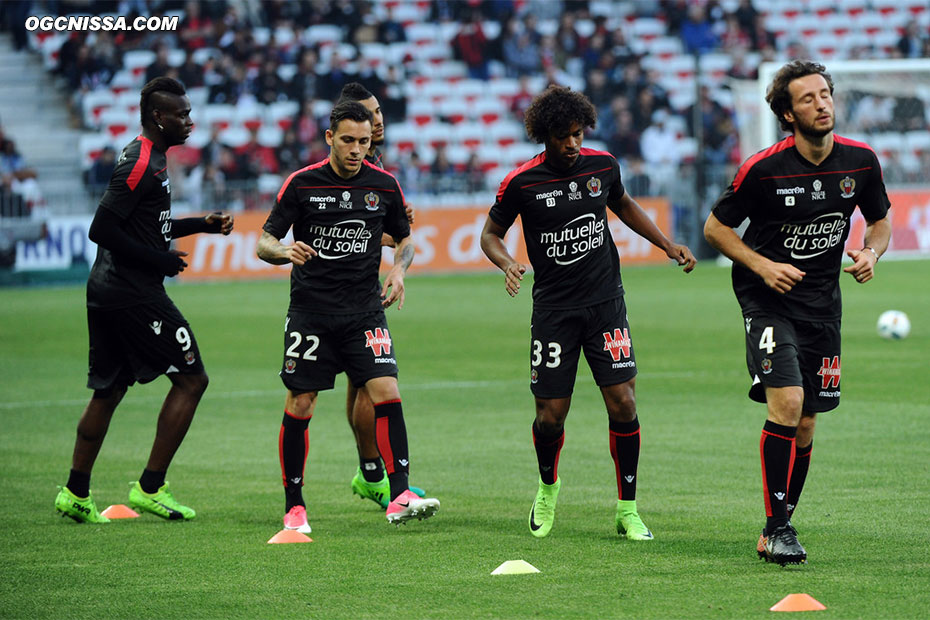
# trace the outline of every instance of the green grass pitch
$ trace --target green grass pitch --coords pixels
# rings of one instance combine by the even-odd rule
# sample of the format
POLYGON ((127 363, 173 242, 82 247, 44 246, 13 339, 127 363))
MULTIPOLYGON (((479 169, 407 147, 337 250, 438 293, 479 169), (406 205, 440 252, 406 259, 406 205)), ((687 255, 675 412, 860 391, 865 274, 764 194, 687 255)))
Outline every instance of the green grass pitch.
MULTIPOLYGON (((59 518, 54 511, 55 485, 66 482, 77 418, 86 402, 86 330, 83 287, 0 290, 0 617, 483 618, 762 618, 784 595, 804 591, 828 606, 822 618, 921 618, 930 610, 927 534, 930 509, 930 393, 927 356, 930 340, 930 262, 880 262, 874 282, 858 286, 845 274, 843 401, 839 410, 821 416, 808 483, 794 520, 811 559, 807 566, 782 568, 758 561, 753 547, 764 520, 757 445, 765 409, 747 400, 741 318, 729 285, 729 271, 706 261, 690 276, 671 266, 623 270, 632 334, 640 369, 637 392, 643 439, 638 500, 641 514, 657 537, 651 544, 620 540, 612 527, 616 494, 603 405, 585 364, 581 365, 560 464, 563 483, 555 527, 547 540, 530 537, 526 522, 537 479, 530 429, 534 409, 528 387, 530 290, 511 300, 499 274, 450 277, 408 277, 406 307, 388 314, 401 369, 400 383, 411 446, 413 482, 439 497, 443 506, 435 518, 395 529, 373 503, 351 496, 348 484, 358 462, 344 412, 344 379, 321 397, 311 427, 306 492, 314 544, 266 545, 280 528, 284 505, 276 443, 285 394, 278 378, 288 286, 284 281, 171 286, 169 292, 194 327, 212 381, 168 476, 177 497, 199 511, 193 523, 163 522, 151 516, 94 527, 59 518), (880 311, 893 308, 909 313, 914 327, 909 339, 895 342, 878 339, 874 326, 880 311), (494 567, 521 558, 540 569, 540 575, 490 576, 494 567)), ((143 469, 167 380, 132 388, 114 418, 91 484, 99 507, 127 502, 128 485, 143 469)))

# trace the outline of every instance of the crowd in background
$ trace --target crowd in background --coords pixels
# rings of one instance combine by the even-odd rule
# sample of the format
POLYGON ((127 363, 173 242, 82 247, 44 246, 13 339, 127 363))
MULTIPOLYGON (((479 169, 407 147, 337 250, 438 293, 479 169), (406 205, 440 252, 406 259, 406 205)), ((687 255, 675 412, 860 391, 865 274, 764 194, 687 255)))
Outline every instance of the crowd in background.
MULTIPOLYGON (((206 91, 207 102, 240 105, 246 101, 268 104, 280 101, 298 101, 299 109, 277 146, 262 145, 253 131, 248 142, 235 146, 224 144, 217 129, 196 154, 179 157, 187 191, 201 192, 230 183, 254 181, 264 174, 283 174, 324 157, 328 151, 322 137, 328 123, 328 110, 318 102, 334 100, 345 83, 358 80, 380 99, 390 142, 391 125, 406 120, 408 103, 404 82, 416 78, 418 67, 410 58, 377 67, 348 59, 338 51, 326 50, 303 38, 309 25, 332 24, 342 29, 342 41, 358 47, 370 42, 391 43, 407 40, 405 25, 394 18, 394 11, 363 0, 312 0, 308 2, 240 0, 187 1, 173 0, 50 0, 2 3, 3 19, 18 45, 27 45, 14 20, 24 13, 112 13, 157 15, 184 12, 177 32, 72 32, 59 51, 55 73, 73 94, 77 109, 83 94, 107 86, 120 69, 124 52, 134 49, 156 50, 155 61, 145 69, 145 80, 164 74, 206 91), (252 34, 256 27, 270 28, 271 37, 260 44, 252 34), (173 50, 185 50, 185 61, 179 65, 168 61, 173 50), (197 56, 197 49, 218 51, 197 56)), ((676 108, 654 69, 649 71, 621 28, 611 28, 608 16, 592 12, 592 2, 579 0, 431 0, 428 19, 437 24, 458 24, 450 43, 454 58, 465 64, 470 78, 485 80, 503 76, 521 80, 521 90, 508 101, 512 117, 518 121, 535 93, 529 78, 544 78, 541 82, 580 86, 598 108, 599 123, 588 137, 599 142, 622 161, 626 183, 637 196, 656 193, 655 178, 678 178, 680 166, 696 156, 677 147, 681 137, 700 137, 704 162, 724 168, 723 178, 750 153, 740 153, 736 116, 725 85, 703 85, 692 105, 676 108), (540 20, 557 20, 556 32, 541 33, 540 20), (582 19, 595 26, 582 37, 576 25, 582 19), (489 36, 484 26, 489 22, 500 24, 499 32, 489 36)), ((661 0, 657 2, 628 2, 639 16, 661 19, 689 53, 723 52, 735 59, 728 76, 753 80, 761 61, 810 56, 801 40, 790 41, 786 50, 776 51, 775 35, 767 29, 763 15, 750 0, 714 1, 661 0)), ((464 163, 450 163, 445 149, 439 147, 427 162, 414 150, 386 164, 412 192, 480 191, 488 189, 476 154, 464 163)), ((922 111, 902 121, 892 97, 861 96, 855 99, 850 122, 864 133, 905 122, 920 130, 928 127, 922 111)), ((907 28, 890 55, 904 57, 930 57, 929 37, 915 24, 907 28)), ((116 154, 109 148, 87 169, 87 183, 97 191, 112 169, 116 154)), ((848 51, 849 58, 887 57, 887 53, 864 45, 848 51)))

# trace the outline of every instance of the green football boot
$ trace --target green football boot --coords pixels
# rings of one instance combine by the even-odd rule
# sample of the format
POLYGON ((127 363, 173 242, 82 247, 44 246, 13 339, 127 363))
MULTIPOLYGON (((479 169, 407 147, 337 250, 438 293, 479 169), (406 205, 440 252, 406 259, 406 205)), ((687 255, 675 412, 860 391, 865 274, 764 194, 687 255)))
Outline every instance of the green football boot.
POLYGON ((168 487, 167 482, 160 487, 156 493, 152 494, 145 493, 141 488, 137 480, 130 483, 129 503, 131 508, 139 512, 147 512, 168 520, 190 520, 195 518, 196 512, 192 509, 178 503, 174 498, 168 487))
POLYGON ((359 495, 361 499, 369 499, 375 502, 385 510, 390 502, 390 488, 388 478, 386 472, 380 481, 376 482, 369 482, 365 480, 360 466, 351 482, 351 487, 353 494, 359 495))
POLYGON ((85 498, 80 498, 76 496, 66 487, 59 486, 59 492, 56 497, 55 504, 56 510, 61 513, 63 517, 69 517, 79 523, 109 523, 110 520, 100 514, 91 495, 85 498))
MULTIPOLYGON (((390 486, 386 472, 381 481, 375 482, 370 482, 366 481, 360 467, 351 482, 351 487, 353 494, 359 495, 361 499, 370 499, 379 505, 383 509, 387 509, 390 499, 390 486)), ((421 498, 425 497, 425 490, 414 486, 409 486, 410 491, 421 498)))
POLYGON ((650 530, 647 528, 638 514, 635 500, 618 500, 615 521, 618 534, 632 540, 640 541, 653 540, 654 537, 650 530))
POLYGON ((529 528, 532 535, 539 538, 547 536, 552 528, 554 521, 556 503, 562 480, 558 478, 553 485, 548 485, 539 480, 538 491, 529 516, 529 528))

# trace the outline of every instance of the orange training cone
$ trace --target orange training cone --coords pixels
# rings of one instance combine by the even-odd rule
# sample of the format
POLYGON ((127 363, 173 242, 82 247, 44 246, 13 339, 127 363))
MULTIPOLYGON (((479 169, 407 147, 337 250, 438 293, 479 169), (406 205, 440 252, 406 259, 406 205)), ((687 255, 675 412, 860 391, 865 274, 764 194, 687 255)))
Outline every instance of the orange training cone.
POLYGON ((307 536, 295 530, 284 529, 278 532, 278 533, 266 542, 269 544, 296 543, 306 543, 313 542, 313 540, 307 536))
POLYGON ((101 512, 101 515, 110 519, 122 519, 137 518, 141 516, 136 512, 127 506, 122 504, 117 505, 111 505, 101 512))
POLYGON ((770 611, 779 612, 816 611, 828 609, 824 605, 806 593, 794 593, 787 596, 770 608, 770 611))

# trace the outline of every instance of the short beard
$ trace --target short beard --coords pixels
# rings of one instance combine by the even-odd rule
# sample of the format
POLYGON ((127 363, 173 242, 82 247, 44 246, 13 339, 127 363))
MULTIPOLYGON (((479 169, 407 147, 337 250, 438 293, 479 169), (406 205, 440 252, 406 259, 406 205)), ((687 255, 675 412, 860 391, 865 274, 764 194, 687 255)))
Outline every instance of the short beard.
POLYGON ((828 128, 818 129, 811 125, 807 125, 800 122, 796 124, 797 131, 807 138, 816 139, 822 138, 833 131, 835 126, 835 119, 831 118, 831 123, 828 128))

